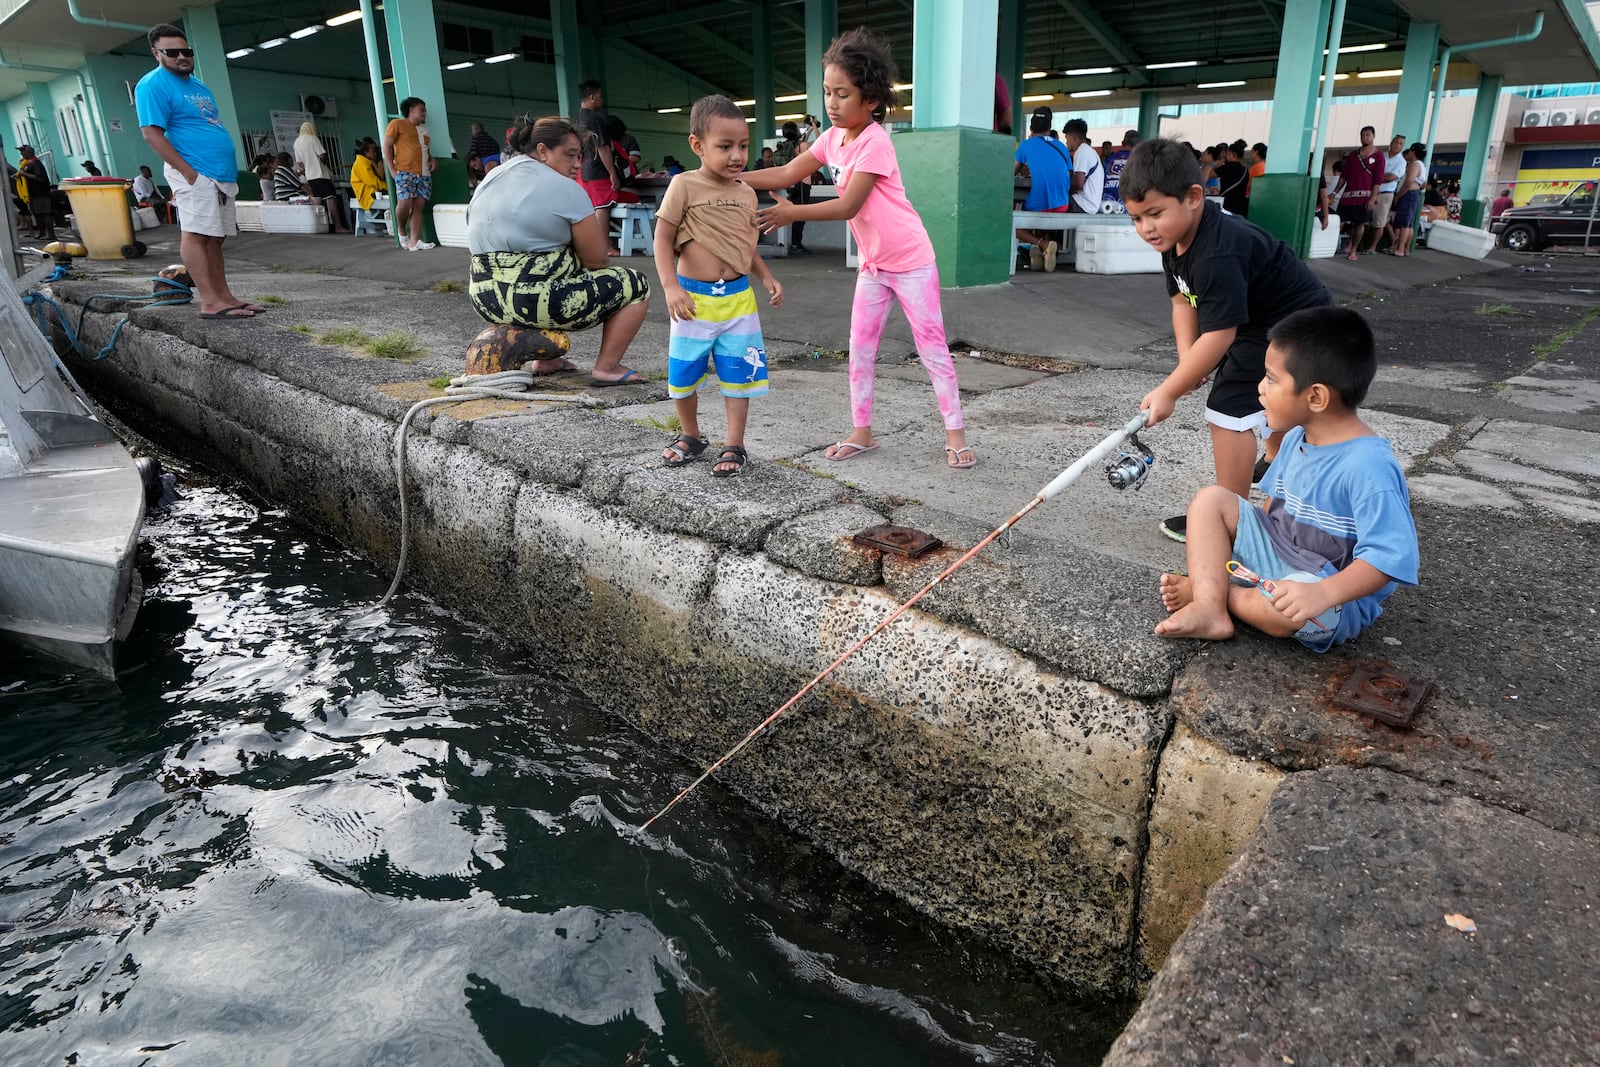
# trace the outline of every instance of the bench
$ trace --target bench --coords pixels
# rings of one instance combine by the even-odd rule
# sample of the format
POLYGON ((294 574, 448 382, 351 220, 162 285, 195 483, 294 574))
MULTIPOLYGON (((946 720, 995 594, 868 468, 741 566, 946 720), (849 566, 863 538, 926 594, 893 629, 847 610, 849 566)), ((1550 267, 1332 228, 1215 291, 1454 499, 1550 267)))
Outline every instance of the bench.
POLYGON ((354 197, 349 198, 348 205, 354 219, 354 233, 358 236, 369 234, 387 235, 389 231, 389 219, 387 213, 390 206, 387 195, 381 194, 375 196, 371 210, 362 209, 354 197))
POLYGON ((651 205, 641 204, 617 204, 610 209, 610 219, 620 222, 620 230, 613 229, 621 255, 627 257, 639 252, 649 256, 653 255, 653 227, 654 209, 651 205))
MULTIPOLYGON (((1132 219, 1123 212, 1095 214, 1013 210, 1013 233, 1020 229, 1042 231, 1063 230, 1063 240, 1058 253, 1064 261, 1073 245, 1073 236, 1076 230, 1086 227, 1132 227, 1132 219)), ((1015 273, 1016 255, 1012 255, 1011 273, 1015 273)), ((1031 247, 1020 242, 1015 242, 1017 248, 1031 247)))

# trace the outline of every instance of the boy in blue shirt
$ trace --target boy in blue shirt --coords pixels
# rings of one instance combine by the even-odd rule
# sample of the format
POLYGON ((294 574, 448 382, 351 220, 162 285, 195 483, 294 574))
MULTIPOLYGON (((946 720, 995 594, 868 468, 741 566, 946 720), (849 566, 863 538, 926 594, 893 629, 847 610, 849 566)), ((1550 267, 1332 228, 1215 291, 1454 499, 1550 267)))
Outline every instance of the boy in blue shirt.
POLYGON ((1297 311, 1272 328, 1258 392, 1270 429, 1283 435, 1281 448, 1260 482, 1269 502, 1261 508, 1219 484, 1199 491, 1188 508, 1188 576, 1166 574, 1161 579, 1162 602, 1171 615, 1154 628, 1156 635, 1220 640, 1232 636, 1237 619, 1275 637, 1292 637, 1317 653, 1350 639, 1381 615, 1383 601, 1399 584, 1416 585, 1420 555, 1404 476, 1390 446, 1361 420, 1358 409, 1376 372, 1375 342, 1368 324, 1353 310, 1328 307, 1297 311), (1263 579, 1254 587, 1230 584, 1229 561, 1236 561, 1263 579))

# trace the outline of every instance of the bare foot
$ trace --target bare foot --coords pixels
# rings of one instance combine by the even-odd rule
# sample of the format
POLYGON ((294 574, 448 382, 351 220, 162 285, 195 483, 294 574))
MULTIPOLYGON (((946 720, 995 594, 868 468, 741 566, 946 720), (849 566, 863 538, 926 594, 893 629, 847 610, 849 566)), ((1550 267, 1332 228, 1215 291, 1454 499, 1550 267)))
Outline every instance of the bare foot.
POLYGON ((1234 630, 1232 619, 1225 609, 1219 614, 1207 611, 1192 601, 1155 626, 1155 635, 1175 638, 1186 637, 1210 640, 1223 640, 1233 636, 1234 630))
POLYGON ((1160 588, 1163 605, 1169 613, 1175 612, 1188 605, 1193 601, 1192 581, 1188 576, 1174 573, 1163 573, 1160 579, 1160 588))

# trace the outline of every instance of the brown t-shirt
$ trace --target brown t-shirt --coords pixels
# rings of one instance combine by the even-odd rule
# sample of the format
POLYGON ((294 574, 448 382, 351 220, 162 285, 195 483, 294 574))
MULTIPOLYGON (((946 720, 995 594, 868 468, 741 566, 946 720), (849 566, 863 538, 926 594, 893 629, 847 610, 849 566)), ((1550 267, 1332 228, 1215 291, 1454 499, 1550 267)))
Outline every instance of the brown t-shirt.
POLYGON ((392 138, 394 142, 392 150, 395 170, 415 174, 426 174, 423 161, 423 144, 416 125, 404 118, 390 120, 385 132, 385 138, 392 138))
POLYGON ((724 182, 709 176, 702 170, 694 170, 674 176, 656 212, 657 217, 675 225, 674 252, 679 251, 690 240, 697 241, 708 252, 729 266, 746 272, 754 257, 759 234, 756 221, 757 193, 742 181, 724 182))

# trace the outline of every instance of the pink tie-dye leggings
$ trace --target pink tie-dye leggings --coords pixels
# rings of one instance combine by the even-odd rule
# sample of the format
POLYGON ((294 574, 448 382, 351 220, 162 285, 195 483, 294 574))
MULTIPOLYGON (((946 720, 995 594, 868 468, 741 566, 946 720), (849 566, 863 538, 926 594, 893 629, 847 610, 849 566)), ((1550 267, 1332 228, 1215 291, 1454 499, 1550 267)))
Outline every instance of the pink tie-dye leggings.
POLYGON ((942 317, 939 280, 935 262, 906 272, 875 271, 867 268, 859 270, 852 311, 849 358, 849 377, 853 424, 857 427, 869 427, 872 421, 875 366, 881 339, 887 322, 892 299, 897 298, 910 325, 915 346, 921 362, 930 377, 946 430, 959 430, 964 426, 956 372, 947 343, 942 317))

